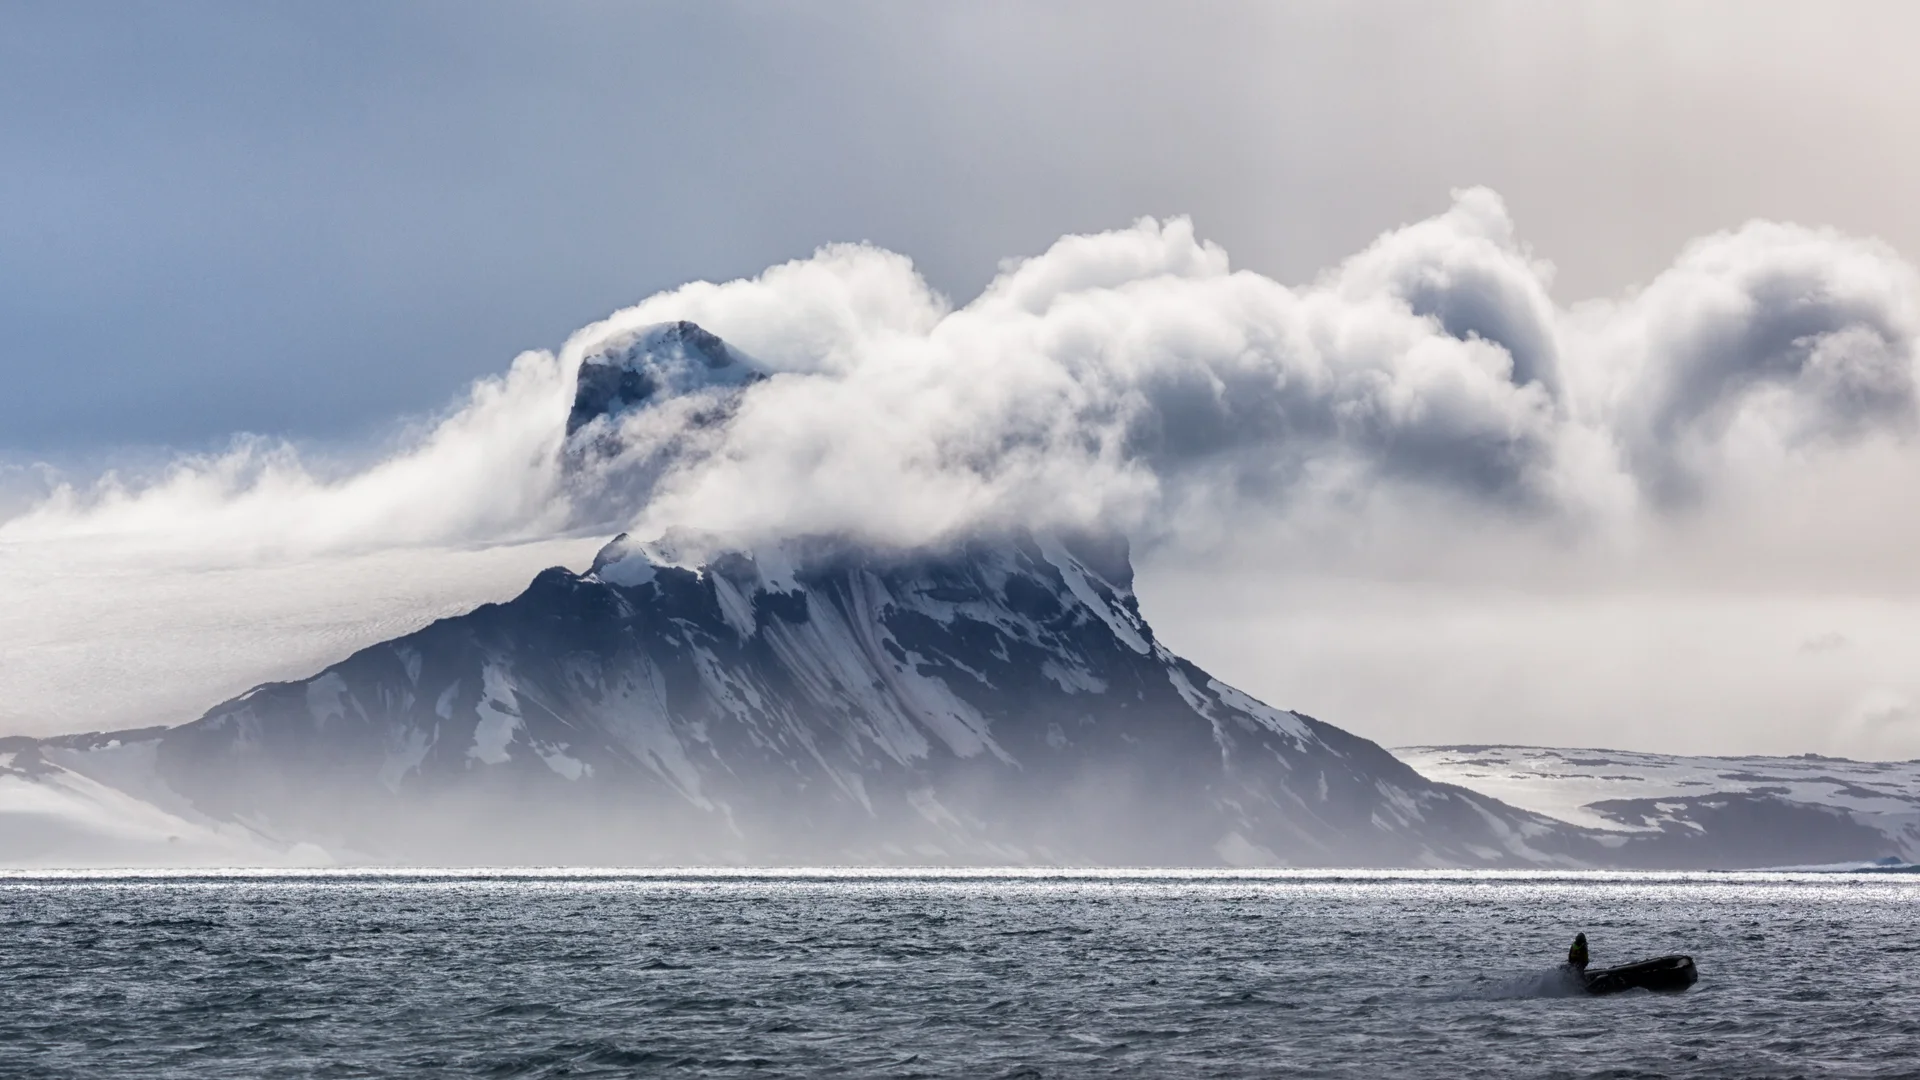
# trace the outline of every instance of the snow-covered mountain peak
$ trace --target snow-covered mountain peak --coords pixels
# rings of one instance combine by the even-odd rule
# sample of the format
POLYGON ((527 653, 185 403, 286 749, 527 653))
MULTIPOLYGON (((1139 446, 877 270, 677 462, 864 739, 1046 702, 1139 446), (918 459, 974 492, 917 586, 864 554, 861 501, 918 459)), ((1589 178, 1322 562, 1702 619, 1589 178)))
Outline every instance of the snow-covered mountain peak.
POLYGON ((696 324, 685 320, 649 326, 605 341, 583 359, 577 377, 575 396, 565 429, 569 437, 603 418, 614 419, 633 410, 661 400, 701 390, 741 387, 766 376, 760 365, 696 324))

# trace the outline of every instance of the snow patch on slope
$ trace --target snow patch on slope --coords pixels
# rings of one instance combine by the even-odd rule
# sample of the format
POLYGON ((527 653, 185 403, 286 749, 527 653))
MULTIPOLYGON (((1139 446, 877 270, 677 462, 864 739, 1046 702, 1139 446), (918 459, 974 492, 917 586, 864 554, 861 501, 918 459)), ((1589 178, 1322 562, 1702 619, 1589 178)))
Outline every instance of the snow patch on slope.
POLYGON ((1290 736, 1303 746, 1310 740, 1311 733, 1305 722, 1293 713, 1276 709, 1257 700, 1239 690, 1216 679, 1210 679, 1207 685, 1227 706, 1252 716, 1275 732, 1290 736))
POLYGON ((489 662, 482 668, 483 694, 476 708, 479 718, 469 755, 485 764, 501 764, 509 760, 508 748, 522 723, 512 683, 507 673, 498 665, 489 662))
POLYGON ((536 752, 552 771, 570 781, 576 781, 591 770, 589 766, 567 754, 564 747, 540 745, 535 747, 536 752))
POLYGON ((1101 596, 1089 578, 1090 572, 1076 559, 1071 556, 1057 538, 1043 534, 1036 538, 1043 556, 1059 571, 1069 590, 1093 614, 1107 624, 1117 638, 1135 652, 1144 655, 1150 651, 1150 647, 1137 628, 1125 614, 1116 610, 1101 596))

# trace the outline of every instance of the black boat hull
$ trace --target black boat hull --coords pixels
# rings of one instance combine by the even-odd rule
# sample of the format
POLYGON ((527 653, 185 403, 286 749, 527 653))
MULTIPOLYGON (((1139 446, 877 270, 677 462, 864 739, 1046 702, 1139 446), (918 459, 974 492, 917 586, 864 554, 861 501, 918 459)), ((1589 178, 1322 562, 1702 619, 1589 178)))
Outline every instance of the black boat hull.
POLYGON ((1626 965, 1582 973, 1588 994, 1603 995, 1638 989, 1661 993, 1676 993, 1686 990, 1697 981, 1698 975, 1693 959, 1685 955, 1670 955, 1626 965))

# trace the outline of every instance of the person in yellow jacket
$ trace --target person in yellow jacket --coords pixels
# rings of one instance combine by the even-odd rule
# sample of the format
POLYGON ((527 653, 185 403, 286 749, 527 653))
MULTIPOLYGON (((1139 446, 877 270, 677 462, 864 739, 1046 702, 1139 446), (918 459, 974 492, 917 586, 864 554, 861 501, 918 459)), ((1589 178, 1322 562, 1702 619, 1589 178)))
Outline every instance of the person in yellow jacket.
POLYGON ((1568 964, 1578 970, 1583 971, 1587 967, 1589 958, 1587 942, 1584 933, 1578 933, 1571 946, 1568 955, 1568 964))

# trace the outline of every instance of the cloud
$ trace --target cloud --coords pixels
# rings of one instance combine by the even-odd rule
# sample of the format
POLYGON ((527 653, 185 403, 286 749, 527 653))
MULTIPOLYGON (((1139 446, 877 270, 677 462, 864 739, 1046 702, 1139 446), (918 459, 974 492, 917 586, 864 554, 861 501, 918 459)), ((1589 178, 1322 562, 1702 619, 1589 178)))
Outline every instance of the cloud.
POLYGON ((182 456, 141 475, 112 470, 89 484, 36 473, 48 493, 0 524, 0 542, 31 544, 120 539, 138 547, 204 556, 215 561, 359 552, 403 546, 518 541, 564 530, 570 516, 560 493, 556 463, 568 401, 572 394, 571 375, 548 353, 526 353, 504 375, 478 380, 447 415, 412 425, 380 459, 364 465, 311 460, 287 442, 240 435, 225 452, 182 456))
POLYGON ((1841 724, 1855 743, 1876 755, 1913 757, 1920 744, 1920 710, 1914 703, 1913 688, 1879 684, 1858 699, 1849 718, 1841 724))
POLYGON ((1754 222, 1737 231, 1694 241, 1670 270, 1628 301, 1588 311, 1590 372, 1614 385, 1598 387, 1594 419, 1613 432, 1646 491, 1666 503, 1700 496, 1718 474, 1742 460, 1768 466, 1795 450, 1853 442, 1878 432, 1910 433, 1916 417, 1915 343, 1920 337, 1920 281, 1913 268, 1883 244, 1787 225, 1754 222))
MULTIPOLYGON (((1495 505, 1543 507, 1588 489, 1559 475, 1584 466, 1557 400, 1559 355, 1543 267, 1518 248, 1498 197, 1475 189, 1444 216, 1389 235, 1318 283, 1298 290, 1231 267, 1225 252, 1196 238, 1190 221, 1143 219, 1128 230, 1063 238, 1040 256, 1009 264, 976 300, 956 310, 927 288, 899 256, 867 248, 837 248, 749 281, 697 286, 656 297, 578 335, 561 354, 573 365, 653 323, 689 318, 759 359, 772 377, 745 390, 733 421, 664 473, 638 512, 643 530, 682 526, 747 538, 797 530, 851 532, 903 545, 930 542, 989 523, 1116 525, 1134 532, 1164 530, 1172 519, 1235 513, 1248 504, 1356 496, 1377 485, 1432 486, 1495 505)), ((631 417, 629 439, 652 452, 669 439, 657 414, 631 417)))
POLYGON ((1684 509, 1712 496, 1717 485, 1803 457, 1911 434, 1916 413, 1915 365, 1920 279, 1885 246, 1817 230, 1761 222, 1696 242, 1651 285, 1620 300, 1559 309, 1549 296, 1553 269, 1525 249, 1497 194, 1470 188, 1441 216, 1390 232, 1313 283, 1295 288, 1239 270, 1183 218, 1059 241, 1040 256, 1008 263, 977 299, 957 309, 925 286, 902 257, 867 247, 838 247, 751 280, 692 286, 655 297, 577 335, 561 356, 569 367, 656 322, 690 318, 758 358, 772 377, 748 389, 724 429, 692 431, 670 410, 629 419, 635 445, 679 448, 634 509, 642 530, 684 526, 748 539, 793 530, 851 532, 911 545, 998 522, 1114 525, 1140 535, 1212 527, 1243 514, 1399 497, 1440 497, 1488 512, 1588 524, 1684 509))
POLYGON ((1182 218, 1062 239, 1037 256, 1009 262, 977 298, 958 308, 926 285, 906 257, 865 245, 835 245, 747 280, 693 284, 649 298, 575 334, 557 354, 528 353, 368 467, 322 467, 283 444, 246 438, 225 453, 177 460, 143 482, 112 474, 91 485, 66 484, 0 526, 0 538, 127 534, 183 546, 296 553, 523 539, 580 527, 690 528, 747 542, 785 532, 842 532, 909 546, 1006 523, 1115 527, 1146 537, 1218 530, 1223 522, 1406 499, 1444 501, 1477 512, 1586 526, 1685 509, 1733 478, 1880 439, 1905 439, 1915 425, 1920 276, 1882 244, 1767 222, 1696 241, 1649 286, 1618 300, 1558 308, 1549 295, 1553 269, 1526 249, 1497 194, 1469 188, 1442 215, 1389 232, 1315 281, 1295 288, 1234 267, 1182 218), (684 318, 715 332, 768 377, 736 389, 666 383, 651 405, 620 418, 627 456, 568 477, 558 465, 575 372, 587 357, 627 348, 646 327, 684 318))
POLYGON ((1799 652, 1806 654, 1817 654, 1830 653, 1848 648, 1853 643, 1846 635, 1835 632, 1828 631, 1804 639, 1797 647, 1799 652))
MULTIPOLYGON (((1292 286, 1240 269, 1182 217, 1061 239, 1039 255, 1009 262, 977 297, 958 305, 929 287, 905 256, 866 245, 835 245, 748 279, 671 289, 578 331, 556 353, 532 352, 358 462, 260 439, 86 482, 18 468, 1 477, 0 575, 34 573, 79 552, 103 573, 36 596, 77 612, 119 610, 101 583, 143 565, 179 584, 181 575, 261 569, 289 612, 315 606, 286 571, 309 562, 341 571, 313 577, 334 612, 353 607, 356 559, 380 552, 438 553, 519 545, 527 555, 473 563, 477 576, 441 573, 435 606, 502 595, 547 538, 690 529, 747 545, 774 535, 833 532, 910 546, 1004 525, 1117 527, 1154 549, 1232 550, 1233 568, 1292 578, 1415 576, 1448 588, 1686 589, 1741 578, 1740 588, 1864 588, 1907 574, 1920 520, 1894 497, 1920 479, 1914 447, 1920 276, 1883 245, 1823 230, 1760 222, 1696 241, 1644 289, 1568 307, 1552 299, 1553 268, 1527 249, 1497 194, 1470 188, 1439 216, 1390 231, 1308 283, 1292 286), (590 358, 617 354, 676 319, 706 327, 759 376, 710 381, 682 362, 645 405, 581 431, 603 449, 566 452, 575 373, 590 358)), ((404 628, 402 619, 289 626, 247 609, 286 635, 287 655, 316 656, 404 628)), ((258 648, 217 671, 221 688, 259 672, 258 648)), ((159 611, 107 648, 128 651, 167 623, 159 611)), ((1581 664, 1572 629, 1554 622, 1557 663, 1581 664)), ((401 560, 363 586, 389 590, 420 564, 401 560)), ((1422 644, 1418 661, 1440 679, 1460 664, 1422 644)), ((1783 639, 1755 633, 1754 656, 1804 639, 1804 620, 1783 639)), ((1541 662, 1534 703, 1552 703, 1558 672, 1541 662)), ((1493 639, 1527 645, 1538 608, 1493 639)), ((1226 670, 1288 705, 1317 704, 1226 670)), ((1638 639, 1617 617, 1621 650, 1638 639)), ((189 596, 192 582, 153 595, 189 596)))
POLYGON ((1859 721, 1870 728, 1883 728, 1912 725, 1916 720, 1920 720, 1920 710, 1916 710, 1912 704, 1904 701, 1877 701, 1863 705, 1859 721))

